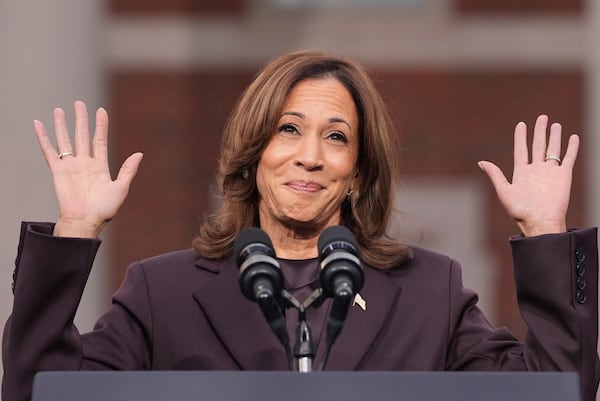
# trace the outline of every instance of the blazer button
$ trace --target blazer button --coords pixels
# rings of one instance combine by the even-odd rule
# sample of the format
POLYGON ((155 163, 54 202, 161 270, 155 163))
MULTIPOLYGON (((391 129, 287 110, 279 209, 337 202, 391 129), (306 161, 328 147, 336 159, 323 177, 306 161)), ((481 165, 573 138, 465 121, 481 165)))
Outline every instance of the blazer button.
POLYGON ((582 262, 577 262, 576 267, 576 271, 578 275, 578 276, 582 277, 585 273, 585 264, 582 262))
POLYGON ((584 277, 578 277, 577 280, 577 288, 580 290, 584 290, 586 287, 586 281, 584 277))
POLYGON ((577 261, 582 262, 584 261, 586 257, 584 249, 582 247, 578 247, 576 250, 575 254, 577 259, 577 261))
POLYGON ((581 304, 585 303, 586 301, 586 297, 584 292, 582 291, 578 291, 576 295, 577 302, 581 304))

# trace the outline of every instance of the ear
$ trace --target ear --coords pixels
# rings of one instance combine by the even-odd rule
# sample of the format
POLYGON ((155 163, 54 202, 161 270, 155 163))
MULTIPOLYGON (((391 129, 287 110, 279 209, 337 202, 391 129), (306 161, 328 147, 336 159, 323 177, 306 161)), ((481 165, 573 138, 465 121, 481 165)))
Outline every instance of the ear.
POLYGON ((349 188, 354 189, 355 189, 357 185, 359 174, 359 169, 357 166, 353 175, 353 177, 350 184, 352 186, 349 188))
POLYGON ((357 185, 358 181, 357 177, 353 177, 350 182, 349 187, 347 193, 348 198, 351 194, 357 190, 357 185))

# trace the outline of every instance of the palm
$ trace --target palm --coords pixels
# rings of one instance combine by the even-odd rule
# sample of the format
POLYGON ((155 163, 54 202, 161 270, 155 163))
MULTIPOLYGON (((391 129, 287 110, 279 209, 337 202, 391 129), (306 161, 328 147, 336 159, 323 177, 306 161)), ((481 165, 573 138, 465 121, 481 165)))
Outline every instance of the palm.
POLYGON ((527 165, 514 174, 512 184, 499 194, 500 199, 510 215, 517 221, 528 221, 536 218, 551 221, 560 221, 566 214, 569 201, 569 193, 571 181, 571 170, 565 170, 550 166, 546 163, 527 165))
POLYGON ((89 158, 85 160, 79 157, 56 166, 53 170, 54 181, 59 209, 59 216, 68 219, 87 219, 110 220, 115 214, 126 195, 127 189, 112 180, 108 171, 102 162, 89 158))

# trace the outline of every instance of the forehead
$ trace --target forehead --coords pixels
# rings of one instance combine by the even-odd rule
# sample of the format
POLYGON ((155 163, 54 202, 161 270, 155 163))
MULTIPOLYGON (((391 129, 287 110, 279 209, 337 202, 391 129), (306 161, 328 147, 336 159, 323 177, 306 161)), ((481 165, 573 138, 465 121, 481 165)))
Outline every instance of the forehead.
POLYGON ((297 83, 291 90, 284 101, 283 112, 289 111, 289 107, 301 107, 312 108, 316 110, 341 113, 348 117, 357 118, 357 110, 353 99, 348 89, 337 79, 330 76, 325 78, 312 78, 303 80, 297 83))

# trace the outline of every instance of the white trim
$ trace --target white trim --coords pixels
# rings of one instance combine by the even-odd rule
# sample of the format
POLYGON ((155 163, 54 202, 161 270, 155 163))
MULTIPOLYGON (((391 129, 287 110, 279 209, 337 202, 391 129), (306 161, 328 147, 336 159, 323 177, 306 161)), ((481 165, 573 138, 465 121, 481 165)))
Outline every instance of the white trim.
POLYGON ((339 16, 326 13, 296 15, 262 14, 244 19, 229 18, 211 19, 176 17, 147 18, 114 17, 108 20, 105 31, 106 61, 109 68, 169 68, 180 69, 206 67, 238 68, 242 66, 254 68, 276 54, 299 48, 317 48, 356 58, 367 64, 388 65, 398 68, 431 67, 470 69, 495 68, 579 68, 585 59, 585 31, 581 18, 575 16, 534 18, 463 18, 459 20, 428 14, 386 14, 368 15, 366 19, 377 23, 365 23, 365 14, 347 13, 339 16))

